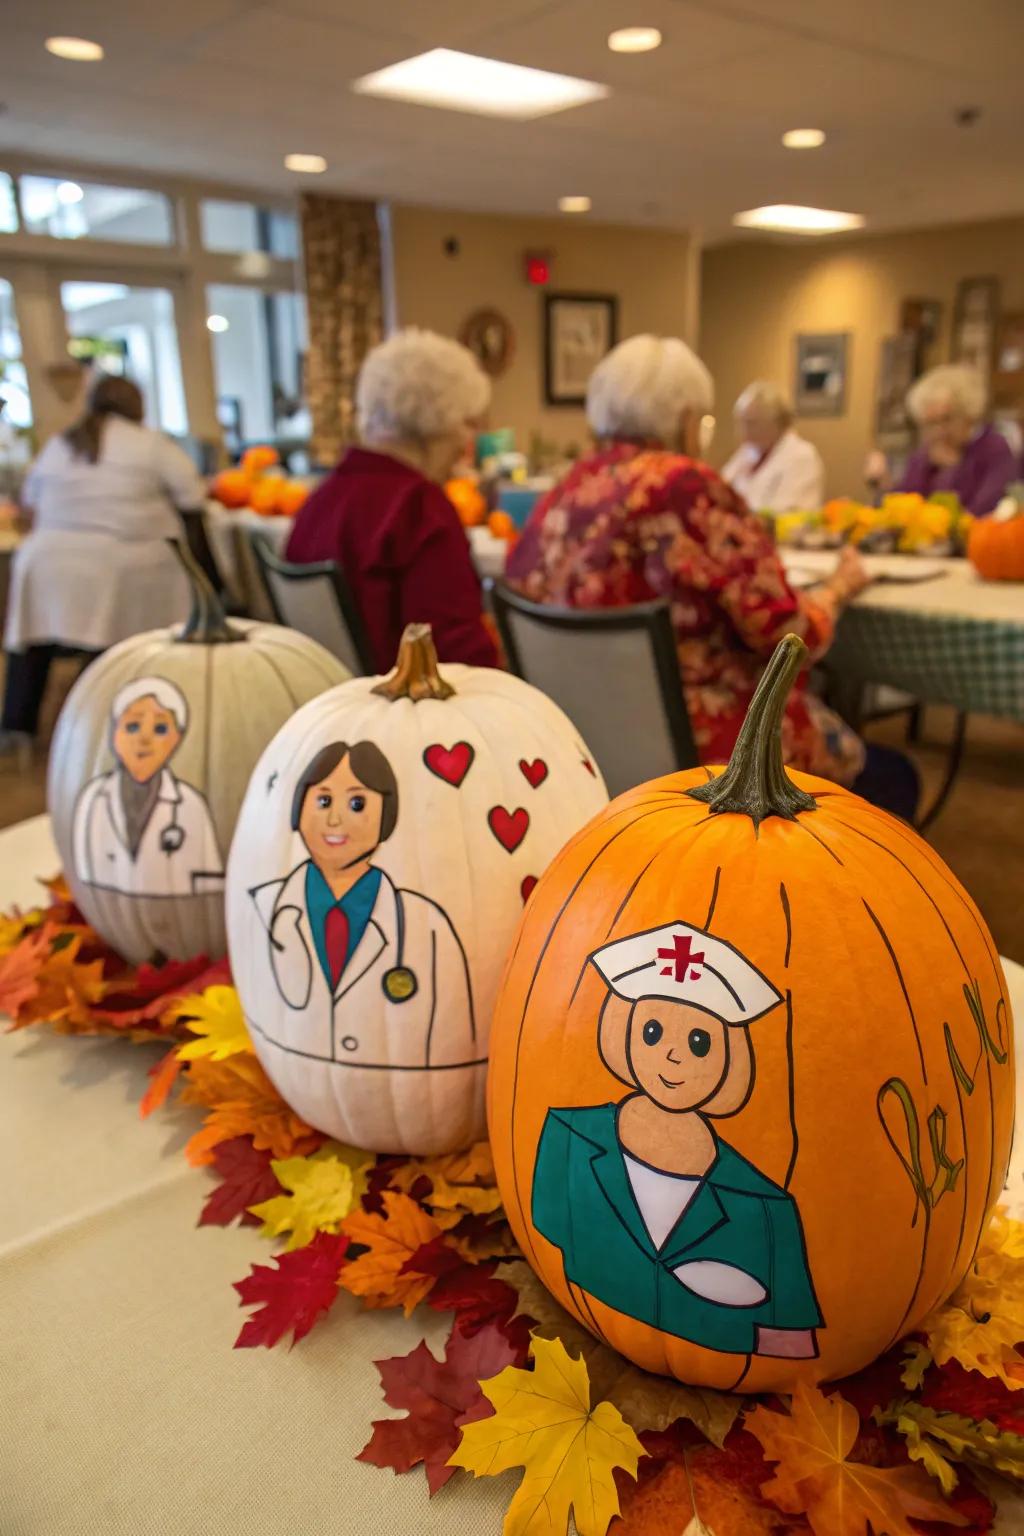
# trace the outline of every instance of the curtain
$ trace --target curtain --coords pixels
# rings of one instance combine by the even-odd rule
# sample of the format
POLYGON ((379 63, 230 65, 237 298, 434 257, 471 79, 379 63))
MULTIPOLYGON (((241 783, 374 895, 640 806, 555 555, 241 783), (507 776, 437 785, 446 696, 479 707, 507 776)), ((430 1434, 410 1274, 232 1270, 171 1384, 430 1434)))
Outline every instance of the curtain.
POLYGON ((331 465, 355 436, 355 387, 358 371, 367 352, 383 338, 383 306, 381 244, 375 203, 305 193, 300 200, 309 334, 307 390, 312 419, 312 450, 315 463, 331 465))

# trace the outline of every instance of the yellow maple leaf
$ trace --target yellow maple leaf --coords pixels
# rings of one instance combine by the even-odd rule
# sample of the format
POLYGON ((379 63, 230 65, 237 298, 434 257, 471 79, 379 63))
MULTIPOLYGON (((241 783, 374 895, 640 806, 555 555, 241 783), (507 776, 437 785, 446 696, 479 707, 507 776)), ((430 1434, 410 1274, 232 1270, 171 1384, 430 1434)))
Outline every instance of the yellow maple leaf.
POLYGON ((427 1212, 401 1192, 385 1191, 382 1197, 385 1209, 384 1215, 354 1209, 340 1225, 353 1242, 365 1245, 368 1250, 345 1267, 340 1278, 343 1287, 363 1299, 369 1308, 386 1308, 402 1305, 407 1317, 435 1284, 435 1277, 401 1272, 406 1263, 419 1248, 440 1235, 440 1229, 427 1212))
POLYGON ((879 1422, 894 1424, 906 1441, 909 1455, 923 1464, 940 1482, 945 1492, 949 1492, 956 1486, 957 1475, 948 1458, 968 1462, 1010 1475, 1019 1481, 1024 1479, 1024 1438, 1010 1431, 1002 1431, 989 1420, 975 1421, 950 1412, 930 1408, 918 1402, 902 1402, 881 1416, 879 1422))
POLYGON ((319 1231, 337 1232, 343 1219, 353 1207, 354 1183, 351 1169, 336 1156, 322 1150, 309 1156, 271 1161, 271 1169, 286 1192, 248 1208, 263 1221, 262 1236, 273 1237, 289 1232, 286 1251, 306 1246, 319 1231))
POLYGON ((900 1374, 902 1383, 910 1392, 916 1392, 922 1386, 925 1374, 934 1361, 931 1351, 919 1341, 907 1340, 904 1344, 904 1359, 900 1374))
POLYGON ((993 1212, 991 1222, 986 1235, 987 1243, 1004 1256, 1013 1259, 1024 1259, 1024 1223, 1010 1217, 1005 1207, 997 1206, 993 1212))
POLYGON ((36 908, 24 913, 16 910, 9 913, 0 913, 0 956, 10 952, 20 941, 25 934, 37 927, 44 921, 45 913, 42 909, 36 908))
POLYGON ((1024 1267, 1019 1250, 1024 1242, 1024 1225, 1010 1219, 1000 1207, 983 1238, 971 1268, 950 1300, 925 1318, 920 1327, 939 1366, 953 1360, 990 1378, 999 1378, 1009 1390, 1024 1390, 1024 1358, 1017 1347, 1024 1341, 1024 1267))
POLYGON ((180 1102, 205 1106, 209 1110, 202 1129, 190 1138, 185 1155, 194 1166, 212 1162, 212 1149, 221 1142, 239 1135, 251 1135, 256 1150, 268 1150, 277 1158, 314 1151, 323 1139, 284 1103, 254 1056, 239 1054, 221 1062, 204 1057, 190 1063, 180 1102))
POLYGON ((206 1057, 218 1062, 243 1053, 253 1054, 253 1046, 247 1031, 239 997, 234 987, 225 985, 207 987, 203 993, 190 995, 176 1000, 163 1016, 163 1022, 183 1021, 191 1033, 198 1037, 180 1047, 178 1056, 181 1061, 191 1061, 206 1057))
POLYGON ((531 1344, 533 1371, 509 1367, 480 1385, 495 1410, 493 1416, 463 1426, 461 1443, 448 1462, 483 1477, 521 1466, 525 1472, 504 1520, 504 1536, 564 1536, 571 1509, 579 1536, 604 1536, 610 1522, 620 1511, 613 1473, 620 1467, 636 1478, 639 1457, 646 1454, 633 1430, 611 1403, 602 1401, 592 1408, 589 1376, 583 1359, 570 1357, 560 1340, 534 1339, 531 1344))
POLYGON ((760 1488, 763 1496, 788 1513, 804 1513, 817 1536, 867 1536, 869 1529, 890 1536, 916 1536, 910 1518, 962 1526, 968 1522, 939 1497, 922 1466, 878 1467, 847 1460, 859 1433, 860 1419, 854 1407, 837 1393, 829 1397, 801 1382, 793 1393, 788 1414, 759 1406, 744 1416, 744 1427, 758 1439, 767 1460, 777 1463, 774 1477, 760 1488))

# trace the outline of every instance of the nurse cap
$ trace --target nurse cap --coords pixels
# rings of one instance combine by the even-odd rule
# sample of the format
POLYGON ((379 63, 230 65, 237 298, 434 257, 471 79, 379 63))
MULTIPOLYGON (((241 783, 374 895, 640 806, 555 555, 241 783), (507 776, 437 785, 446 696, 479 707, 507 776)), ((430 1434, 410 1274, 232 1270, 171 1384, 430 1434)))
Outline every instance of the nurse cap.
POLYGON ((717 1017, 729 1025, 748 1025, 775 1007, 782 1000, 780 992, 730 944, 684 922, 678 921, 603 945, 589 957, 614 993, 630 1002, 654 997, 689 1003, 717 1017))

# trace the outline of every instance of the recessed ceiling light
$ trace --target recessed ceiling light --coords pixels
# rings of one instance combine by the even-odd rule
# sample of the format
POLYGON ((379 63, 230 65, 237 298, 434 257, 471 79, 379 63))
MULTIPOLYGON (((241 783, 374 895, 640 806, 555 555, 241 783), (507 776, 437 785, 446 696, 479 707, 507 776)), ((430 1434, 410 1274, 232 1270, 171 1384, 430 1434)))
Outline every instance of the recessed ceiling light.
POLYGON ((55 194, 58 202, 65 205, 75 204, 83 200, 85 195, 82 187, 72 181, 63 181, 58 184, 55 194))
POLYGON ((94 62, 104 59, 104 48, 94 41, 72 36, 53 36, 45 40, 45 48, 52 54, 63 59, 81 62, 94 62))
POLYGON ((619 53, 641 53, 657 49, 663 41, 661 32, 655 27, 635 26, 615 30, 608 36, 608 46, 611 51, 619 53))
POLYGON ((358 93, 503 118, 526 119, 536 118, 609 96, 609 87, 581 79, 516 65, 443 48, 437 48, 355 80, 351 88, 358 93))
POLYGON ((291 153, 285 156, 284 161, 285 168, 294 172, 312 174, 317 174, 325 172, 327 168, 327 160, 319 154, 291 153))
POLYGON ((823 130, 814 128, 801 128, 787 131, 782 136, 782 144, 786 147, 792 149, 811 149, 819 147, 826 141, 826 135, 823 130))
POLYGON ((561 196, 558 201, 559 210, 564 213, 585 213, 590 211, 592 204, 589 196, 581 195, 561 196))
POLYGON ((811 234, 823 234, 855 229, 865 226, 863 215, 796 205, 781 204, 766 206, 738 213, 733 216, 733 225, 765 230, 811 234))
POLYGON ((229 321, 225 316, 218 314, 212 314, 207 317, 206 324, 208 330, 214 333, 221 333, 226 332, 229 328, 229 321))

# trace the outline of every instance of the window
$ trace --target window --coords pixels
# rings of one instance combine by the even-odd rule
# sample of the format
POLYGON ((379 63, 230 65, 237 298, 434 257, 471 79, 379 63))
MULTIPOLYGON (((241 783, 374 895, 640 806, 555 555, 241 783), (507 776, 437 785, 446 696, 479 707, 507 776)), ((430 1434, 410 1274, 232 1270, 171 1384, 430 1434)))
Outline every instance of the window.
POLYGON ((203 199, 200 205, 200 221, 202 244, 209 251, 233 254, 261 252, 283 260, 296 260, 299 252, 298 222, 294 214, 238 201, 203 199))
POLYGON ((10 282, 0 277, 0 397, 4 402, 4 409, 0 421, 0 460, 6 457, 4 428, 27 429, 32 425, 32 413, 26 371, 22 361, 20 337, 14 305, 14 296, 10 282))
POLYGON ((278 441, 286 448, 308 442, 311 421, 305 404, 303 357, 307 346, 305 302, 301 295, 287 292, 266 293, 256 288, 217 284, 208 287, 208 313, 219 318, 217 326, 211 328, 218 413, 226 432, 227 446, 235 452, 245 443, 278 441))
POLYGON ((24 175, 19 178, 21 207, 24 226, 28 232, 63 239, 89 238, 134 244, 169 245, 176 241, 170 201, 165 195, 143 189, 109 186, 50 177, 24 175))
POLYGON ((13 179, 8 173, 0 172, 0 233, 7 233, 16 232, 18 228, 18 220, 13 179))
POLYGON ((108 282, 66 281, 60 286, 71 355, 90 362, 104 371, 133 378, 143 392, 147 424, 180 435, 188 430, 173 294, 164 288, 108 282))

